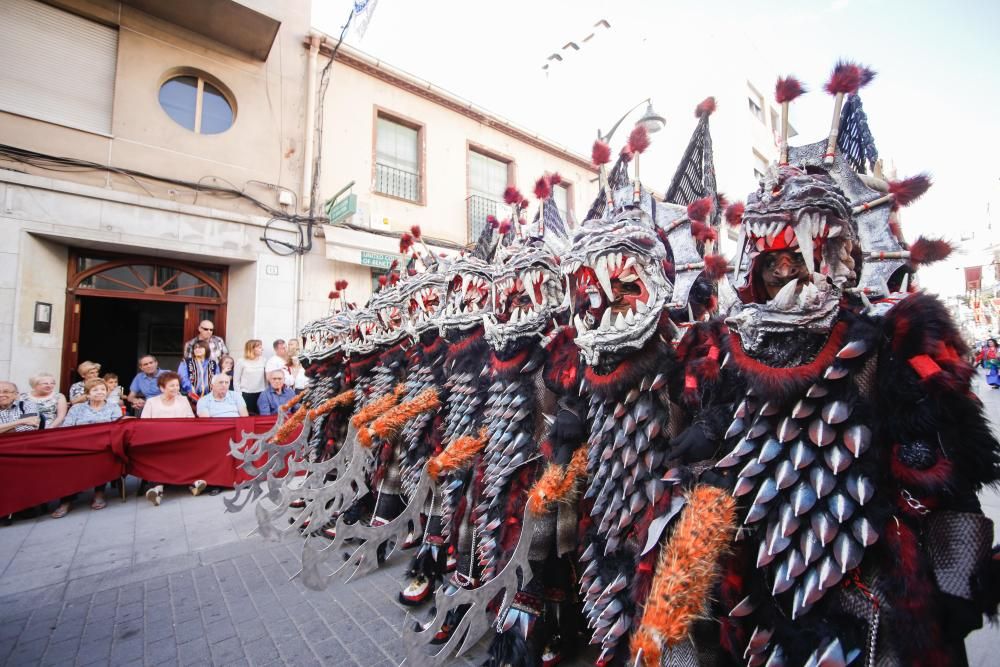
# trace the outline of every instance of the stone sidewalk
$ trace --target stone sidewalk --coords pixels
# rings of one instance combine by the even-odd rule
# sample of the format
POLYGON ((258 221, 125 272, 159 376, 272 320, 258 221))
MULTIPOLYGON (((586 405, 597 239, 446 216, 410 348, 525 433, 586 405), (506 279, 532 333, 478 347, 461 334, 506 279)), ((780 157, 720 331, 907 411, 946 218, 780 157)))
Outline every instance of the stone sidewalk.
POLYGON ((407 555, 398 553, 379 571, 350 584, 336 582, 323 592, 311 591, 289 578, 299 569, 301 542, 293 538, 277 544, 249 534, 254 524, 253 513, 225 514, 221 496, 195 498, 179 490, 169 492, 159 508, 131 495, 126 504, 111 502, 105 510, 93 512, 82 502, 66 518, 22 521, 0 530, 0 663, 14 665, 237 665, 363 665, 367 667, 398 665, 404 657, 399 631, 406 613, 395 601, 407 555))

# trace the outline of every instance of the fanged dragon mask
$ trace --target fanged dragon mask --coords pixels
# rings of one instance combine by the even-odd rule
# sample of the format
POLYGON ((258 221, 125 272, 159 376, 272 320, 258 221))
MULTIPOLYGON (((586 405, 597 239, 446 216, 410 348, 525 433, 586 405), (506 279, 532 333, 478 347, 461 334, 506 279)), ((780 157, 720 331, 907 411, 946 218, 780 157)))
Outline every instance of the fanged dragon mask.
POLYGON ((349 338, 354 322, 356 311, 341 311, 330 316, 310 323, 303 328, 302 335, 305 340, 303 355, 305 359, 314 361, 326 358, 343 350, 345 344, 349 338))
POLYGON ((481 324, 483 316, 490 311, 490 287, 492 279, 492 267, 480 259, 470 256, 463 256, 456 259, 450 268, 446 300, 438 321, 438 325, 442 336, 446 336, 451 332, 469 330, 481 324))
POLYGON ((374 296, 369 304, 369 309, 375 313, 377 325, 372 334, 371 338, 376 347, 387 347, 395 344, 406 335, 408 324, 404 298, 399 285, 384 288, 374 296))
POLYGON ((495 268, 492 293, 492 312, 483 315, 484 331, 487 340, 495 350, 502 351, 519 341, 543 334, 550 326, 557 313, 565 307, 565 292, 555 256, 543 246, 524 246, 519 245, 510 249, 509 258, 500 266, 495 268))
POLYGON ((344 345, 345 349, 349 354, 363 356, 371 353, 377 348, 376 337, 376 331, 379 326, 378 317, 370 306, 357 312, 350 332, 350 336, 344 345))
POLYGON ((447 294, 448 280, 444 274, 431 270, 408 277, 399 284, 403 304, 406 310, 409 334, 416 338, 427 331, 438 327, 438 318, 446 301, 447 294))
POLYGON ((593 366, 612 356, 641 348, 654 333, 665 304, 669 302, 672 294, 672 285, 666 276, 664 265, 666 251, 655 231, 651 218, 641 207, 631 207, 616 215, 613 220, 587 220, 575 233, 572 246, 563 262, 563 271, 569 277, 576 342, 586 363, 593 366))

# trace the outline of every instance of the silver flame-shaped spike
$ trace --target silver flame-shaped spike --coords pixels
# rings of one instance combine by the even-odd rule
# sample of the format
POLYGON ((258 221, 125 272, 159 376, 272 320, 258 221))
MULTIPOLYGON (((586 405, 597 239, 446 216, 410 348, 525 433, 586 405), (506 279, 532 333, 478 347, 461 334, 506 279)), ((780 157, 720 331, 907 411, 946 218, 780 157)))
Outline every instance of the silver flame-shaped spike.
POLYGON ((795 468, 791 460, 782 460, 776 468, 774 476, 778 490, 782 490, 789 487, 799 480, 800 474, 795 468))
POLYGON ((806 575, 800 586, 797 587, 793 597, 792 618, 794 620, 806 613, 811 609, 812 605, 822 597, 822 591, 819 586, 819 576, 816 569, 811 569, 806 575))
POLYGON ((769 564, 774 560, 775 556, 769 552, 766 541, 761 541, 758 550, 758 556, 756 562, 756 567, 761 568, 769 564))
POLYGON ((762 464, 767 464, 776 458, 781 452, 783 448, 781 444, 774 437, 768 438, 760 450, 757 461, 762 464))
POLYGON ((857 458, 861 456, 870 446, 872 434, 870 429, 864 425, 855 425, 850 427, 844 432, 843 439, 845 447, 857 458))
POLYGON ((788 567, 788 576, 792 578, 797 578, 806 570, 807 565, 803 556, 799 553, 797 549, 793 548, 788 551, 787 561, 788 567))
POLYGON ((776 645, 773 649, 764 667, 786 667, 786 661, 783 649, 780 645, 776 645))
POLYGON ((778 514, 779 530, 783 536, 790 537, 796 532, 801 524, 801 520, 796 516, 791 505, 787 503, 783 503, 778 514))
POLYGON ((757 605, 751 601, 751 597, 749 595, 742 600, 729 612, 729 616, 738 618, 740 617, 744 617, 750 614, 755 610, 757 605))
POLYGON ((742 497, 752 491, 755 485, 752 478, 744 477, 740 477, 734 488, 733 493, 733 497, 742 497))
POLYGON ((733 420, 724 437, 725 439, 729 439, 741 433, 745 430, 745 424, 743 419, 738 418, 733 420))
POLYGON ((812 464, 815 459, 815 452, 813 448, 803 440, 799 440, 792 446, 791 453, 791 460, 793 465, 796 470, 802 470, 812 464))
POLYGON ((795 582, 795 579, 789 575, 788 564, 787 560, 777 567, 774 572, 774 581, 772 589, 772 595, 778 595, 790 589, 795 582))
POLYGON ((760 416, 773 416, 779 412, 780 406, 777 402, 768 401, 763 404, 760 410, 760 416))
POLYGON ((824 459, 827 465, 834 474, 838 474, 848 468, 852 461, 851 457, 845 450, 838 446, 834 445, 824 451, 824 459))
POLYGON ((823 553, 823 547, 819 540, 811 530, 806 530, 801 533, 799 544, 799 549, 803 556, 807 564, 811 564, 817 560, 823 553))
POLYGON ((810 525, 813 532, 818 538, 824 547, 832 542, 838 533, 839 525, 827 512, 821 510, 811 514, 810 519, 810 525))
POLYGON ((829 498, 827 503, 830 511, 839 523, 843 523, 851 517, 857 508, 857 504, 848 496, 841 492, 837 492, 829 498))
POLYGON ((767 646, 773 634, 771 630, 762 628, 757 626, 752 634, 744 653, 744 658, 761 653, 767 646))
POLYGON ((815 504, 817 500, 816 493, 808 482, 804 480, 796 485, 792 492, 791 497, 792 505, 795 515, 800 517, 811 509, 815 504))
POLYGON ((755 439, 767 432, 770 428, 770 424, 768 420, 761 417, 757 417, 748 432, 746 437, 749 441, 755 439))
POLYGON ((746 464, 739 473, 739 477, 751 478, 757 475, 765 469, 765 466, 756 460, 752 460, 746 464))
POLYGON ((844 346, 836 355, 838 359, 851 359, 856 358, 862 355, 867 351, 869 346, 867 342, 863 340, 855 340, 844 346))
POLYGON ((857 567, 861 562, 864 551, 848 532, 843 532, 834 540, 833 547, 833 553, 836 560, 839 564, 841 568, 841 572, 844 573, 857 567))
POLYGON ((865 547, 872 545, 878 540, 879 536, 871 522, 865 517, 861 516, 854 520, 851 526, 851 530, 852 534, 861 545, 865 547))
POLYGON ((838 380, 844 377, 849 373, 848 369, 838 364, 834 364, 824 371, 823 378, 827 380, 838 380))
POLYGON ((842 579, 843 573, 834 558, 830 556, 825 556, 822 560, 817 570, 819 577, 820 589, 824 591, 830 589, 842 579))
POLYGON ((837 400, 829 403, 823 407, 821 414, 822 420, 831 425, 835 425, 844 422, 850 416, 851 411, 847 403, 841 400, 837 400))
POLYGON ((740 403, 736 409, 734 413, 734 419, 745 419, 751 411, 750 404, 750 399, 744 398, 740 403))
POLYGON ((807 390, 806 395, 809 398, 820 398, 825 397, 828 393, 828 389, 820 383, 815 383, 807 390))
POLYGON ((836 436, 836 430, 821 419, 817 418, 810 423, 808 431, 810 440, 819 447, 824 447, 830 444, 836 436))
POLYGON ((841 644, 839 639, 835 638, 819 650, 818 649, 811 654, 804 665, 804 667, 844 667, 848 664, 841 644))
POLYGON ((796 419, 804 419, 812 415, 816 407, 814 403, 804 399, 800 399, 792 409, 791 416, 796 419))
POLYGON ((797 437, 801 430, 796 421, 787 416, 778 426, 778 438, 782 443, 786 443, 797 437))
POLYGON ((785 551, 791 543, 791 540, 781 535, 782 534, 776 528, 771 534, 767 544, 768 552, 771 556, 776 556, 785 551))
POLYGON ((851 496, 863 507, 874 495, 875 491, 874 485, 868 477, 860 474, 851 474, 847 479, 845 486, 851 496))
POLYGON ((809 480, 818 497, 822 498, 828 495, 833 489, 836 483, 836 478, 825 467, 817 465, 812 467, 809 472, 809 480))

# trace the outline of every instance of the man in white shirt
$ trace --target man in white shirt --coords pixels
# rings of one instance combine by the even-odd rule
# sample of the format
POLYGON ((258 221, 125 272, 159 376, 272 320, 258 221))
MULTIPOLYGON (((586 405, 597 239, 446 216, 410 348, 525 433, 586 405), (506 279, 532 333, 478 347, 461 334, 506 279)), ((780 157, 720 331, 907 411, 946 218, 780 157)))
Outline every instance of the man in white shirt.
POLYGON ((285 339, 278 339, 273 342, 274 355, 268 359, 265 365, 265 376, 269 376, 272 371, 281 370, 285 373, 285 386, 294 387, 294 379, 287 366, 288 360, 287 346, 285 339))

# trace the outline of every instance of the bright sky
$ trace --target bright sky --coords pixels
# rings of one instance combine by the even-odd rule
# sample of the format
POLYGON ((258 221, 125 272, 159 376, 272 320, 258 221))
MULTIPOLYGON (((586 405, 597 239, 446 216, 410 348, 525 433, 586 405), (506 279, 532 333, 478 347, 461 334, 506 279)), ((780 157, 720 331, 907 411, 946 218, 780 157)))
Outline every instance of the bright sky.
MULTIPOLYGON (((989 230, 989 207, 1000 208, 1000 170, 995 166, 1000 147, 998 128, 1000 49, 995 33, 1000 25, 1000 2, 985 0, 941 2, 893 0, 864 2, 859 0, 723 2, 552 0, 424 0, 379 0, 363 38, 351 31, 346 42, 587 156, 597 128, 606 129, 632 105, 650 95, 658 112, 668 118, 668 128, 653 136, 657 157, 643 158, 643 180, 662 192, 693 128, 692 110, 700 99, 715 93, 716 73, 745 78, 762 72, 769 87, 776 73, 795 74, 811 92, 794 102, 793 119, 802 144, 820 140, 828 132, 833 103, 821 88, 838 57, 872 65, 879 77, 861 93, 879 153, 892 161, 900 177, 930 171, 936 185, 903 215, 904 232, 910 240, 921 234, 944 237, 961 248, 947 263, 922 271, 922 285, 933 291, 950 295, 964 290, 960 267, 989 262, 982 251, 991 238, 1000 243, 1000 213, 989 230), (585 44, 581 42, 600 18, 612 25, 585 44), (546 73, 541 69, 552 52, 566 56, 546 73), (570 40, 581 44, 579 52, 560 50, 570 40)), ((352 0, 313 0, 313 26, 336 37, 352 6, 352 0)), ((721 106, 716 113, 748 113, 744 104, 735 109, 721 106)), ((721 173, 720 188, 726 191, 726 174, 721 173)), ((613 143, 623 142, 626 126, 613 143)), ((746 193, 726 192, 733 198, 746 193)))

